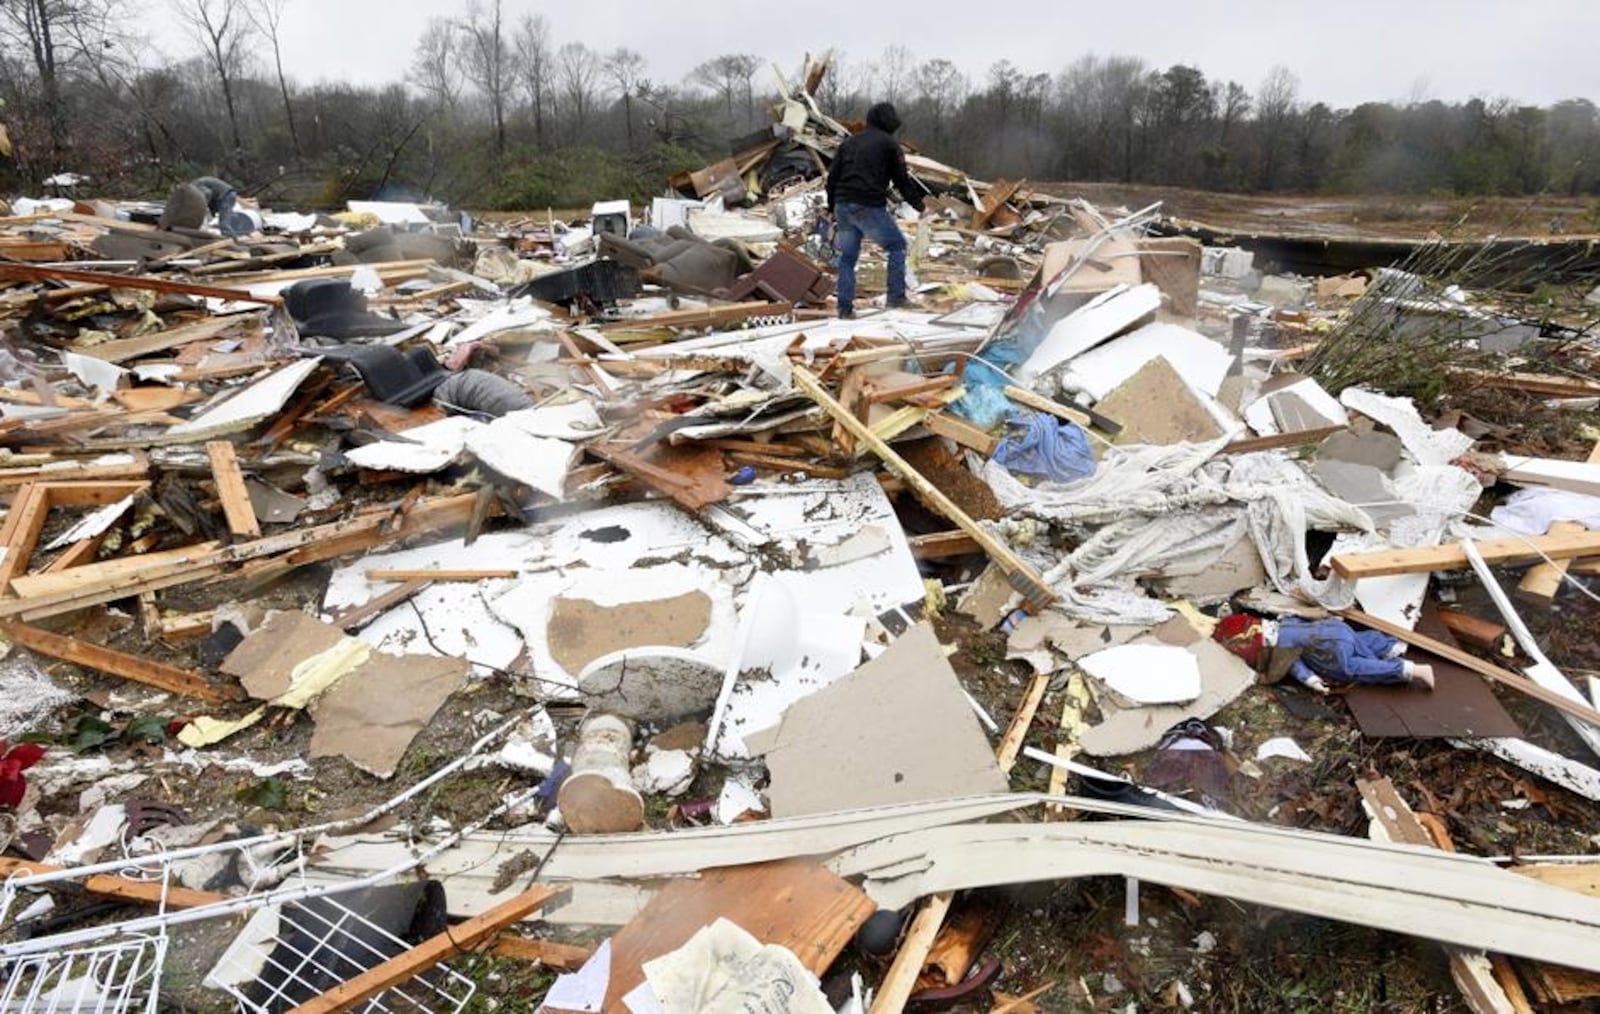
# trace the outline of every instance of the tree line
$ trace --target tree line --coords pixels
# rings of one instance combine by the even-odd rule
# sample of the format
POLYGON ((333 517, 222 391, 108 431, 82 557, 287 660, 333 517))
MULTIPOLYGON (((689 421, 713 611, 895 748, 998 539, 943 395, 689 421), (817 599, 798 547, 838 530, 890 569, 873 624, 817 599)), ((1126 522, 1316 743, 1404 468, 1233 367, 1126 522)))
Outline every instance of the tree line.
MULTIPOLYGON (((140 0, 0 0, 0 115, 12 138, 13 156, 0 165, 0 185, 35 194, 44 179, 63 170, 87 175, 98 194, 156 197, 175 181, 203 172, 225 175, 247 192, 291 204, 333 206, 351 198, 437 196, 460 206, 522 209, 581 206, 595 198, 658 194, 666 175, 721 159, 769 123, 776 79, 771 61, 748 52, 711 55, 680 81, 655 78, 646 55, 628 46, 599 52, 580 40, 558 40, 544 16, 506 11, 503 0, 474 0, 459 17, 435 17, 422 25, 403 78, 381 87, 295 82, 283 69, 284 19, 316 16, 307 0, 162 0, 186 30, 188 45, 180 54, 160 54, 139 31, 140 0)), ((1582 97, 1542 107, 1501 99, 1365 103, 1342 109, 1302 96, 1294 73, 1280 66, 1252 86, 1181 64, 1158 70, 1133 57, 1087 55, 1053 72, 1031 72, 1002 59, 976 79, 947 57, 921 58, 902 46, 866 58, 837 55, 817 94, 822 108, 841 120, 858 119, 874 100, 896 101, 906 125, 900 135, 931 157, 984 178, 1145 183, 1257 192, 1444 194, 1600 194, 1600 109, 1582 97)))

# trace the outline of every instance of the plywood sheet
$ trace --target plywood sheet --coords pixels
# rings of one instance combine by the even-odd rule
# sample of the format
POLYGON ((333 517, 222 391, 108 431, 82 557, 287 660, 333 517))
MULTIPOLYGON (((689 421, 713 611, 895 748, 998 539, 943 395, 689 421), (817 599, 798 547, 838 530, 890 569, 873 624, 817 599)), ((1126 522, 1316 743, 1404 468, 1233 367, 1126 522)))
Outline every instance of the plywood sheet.
MULTIPOLYGON (((1354 687, 1342 696, 1364 735, 1371 737, 1454 738, 1521 737, 1523 732, 1495 696, 1491 687, 1481 676, 1450 660, 1413 648, 1405 655, 1409 661, 1433 666, 1436 686, 1431 693, 1399 687, 1354 687)), ((1457 643, 1438 616, 1437 604, 1426 600, 1416 631, 1452 645, 1457 643)))

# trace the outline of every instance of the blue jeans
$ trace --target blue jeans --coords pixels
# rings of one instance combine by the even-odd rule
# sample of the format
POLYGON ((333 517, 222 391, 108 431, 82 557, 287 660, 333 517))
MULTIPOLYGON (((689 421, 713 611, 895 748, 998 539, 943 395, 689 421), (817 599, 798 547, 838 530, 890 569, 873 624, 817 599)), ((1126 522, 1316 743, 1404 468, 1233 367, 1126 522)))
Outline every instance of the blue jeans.
POLYGON ((836 239, 840 254, 836 296, 839 313, 844 314, 853 312, 856 283, 855 271, 864 235, 886 250, 888 260, 887 283, 888 304, 894 306, 906 300, 906 239, 894 219, 884 207, 873 207, 841 202, 835 207, 836 239))
POLYGON ((1376 630, 1355 630, 1340 620, 1303 621, 1286 619, 1280 623, 1277 647, 1301 650, 1301 655, 1291 668, 1291 674, 1303 682, 1303 673, 1296 672, 1296 667, 1303 667, 1336 684, 1393 685, 1407 683, 1403 659, 1388 657, 1397 640, 1376 630))

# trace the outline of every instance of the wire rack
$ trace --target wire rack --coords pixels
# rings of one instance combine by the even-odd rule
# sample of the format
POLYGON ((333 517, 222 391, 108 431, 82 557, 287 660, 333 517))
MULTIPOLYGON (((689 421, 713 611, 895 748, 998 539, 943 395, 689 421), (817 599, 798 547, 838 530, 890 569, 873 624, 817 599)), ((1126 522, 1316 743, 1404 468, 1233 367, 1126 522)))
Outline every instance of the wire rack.
POLYGON ((157 1010, 159 977, 168 945, 164 931, 85 948, 32 954, 0 965, 4 983, 0 990, 0 1011, 48 1011, 54 1014, 76 1014, 80 1012, 153 1012, 157 1010))
MULTIPOLYGON (((322 897, 258 911, 206 980, 208 985, 229 992, 250 1014, 281 1014, 407 950, 411 945, 336 898, 322 897)), ((460 1012, 477 990, 473 981, 441 965, 387 990, 368 1001, 361 1010, 380 1012, 460 1012)))

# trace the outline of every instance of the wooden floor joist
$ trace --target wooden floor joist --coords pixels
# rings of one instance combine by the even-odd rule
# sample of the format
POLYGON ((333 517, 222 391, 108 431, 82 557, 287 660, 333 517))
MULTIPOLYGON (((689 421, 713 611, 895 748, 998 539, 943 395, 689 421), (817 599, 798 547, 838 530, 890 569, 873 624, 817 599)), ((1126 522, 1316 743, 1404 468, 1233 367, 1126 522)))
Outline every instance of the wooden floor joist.
MULTIPOLYGON (((1331 559, 1332 568, 1346 580, 1405 574, 1466 569, 1469 565, 1465 552, 1458 543, 1440 546, 1406 549, 1389 549, 1337 555, 1331 559)), ((1600 555, 1600 532, 1584 532, 1475 541, 1477 548, 1487 563, 1506 563, 1540 559, 1565 560, 1600 555)))
POLYGON ((538 885, 477 916, 451 927, 394 957, 292 1009, 289 1014, 337 1014, 362 1004, 456 955, 475 949, 506 928, 525 918, 570 888, 538 885))
POLYGON ((0 634, 17 644, 39 653, 84 667, 114 675, 175 694, 213 703, 225 702, 229 696, 196 673, 21 623, 0 622, 0 634))

